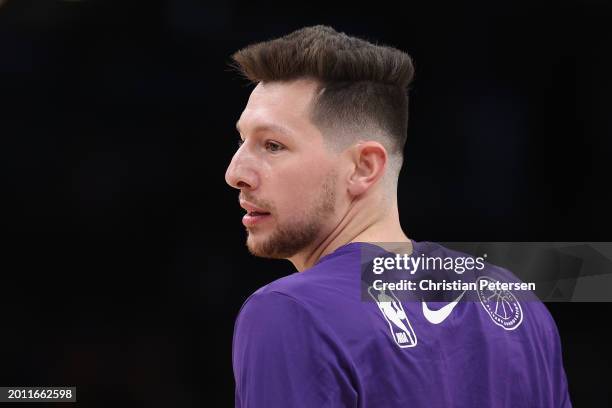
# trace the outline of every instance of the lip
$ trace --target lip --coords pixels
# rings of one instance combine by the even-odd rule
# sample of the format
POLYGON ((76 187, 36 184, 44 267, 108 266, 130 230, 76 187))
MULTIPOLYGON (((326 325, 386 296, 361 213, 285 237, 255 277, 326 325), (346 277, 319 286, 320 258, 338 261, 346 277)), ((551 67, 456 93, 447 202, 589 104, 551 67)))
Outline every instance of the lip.
POLYGON ((250 213, 255 212, 266 213, 269 211, 266 211, 266 210, 256 206, 249 202, 244 200, 240 200, 240 206, 248 212, 250 213))
POLYGON ((240 206, 248 212, 244 215, 242 219, 242 223, 247 227, 251 227, 256 225, 267 219, 269 219, 271 214, 266 210, 256 206, 249 202, 244 200, 240 200, 240 206), (261 214, 252 214, 254 213, 263 213, 261 214))
POLYGON ((243 225, 246 227, 251 227, 264 221, 270 218, 270 214, 254 215, 248 213, 243 216, 242 221, 243 225))

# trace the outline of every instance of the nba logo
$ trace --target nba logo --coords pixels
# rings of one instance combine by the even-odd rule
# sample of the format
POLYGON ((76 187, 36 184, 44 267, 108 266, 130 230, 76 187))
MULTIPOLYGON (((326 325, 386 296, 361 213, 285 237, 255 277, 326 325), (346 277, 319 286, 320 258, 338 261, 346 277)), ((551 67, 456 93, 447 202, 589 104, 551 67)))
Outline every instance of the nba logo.
POLYGON ((386 294, 385 290, 380 291, 376 290, 372 287, 368 287, 368 292, 372 298, 376 301, 378 307, 389 325, 392 337, 397 345, 401 348, 413 347, 417 345, 417 339, 408 319, 401 303, 390 289, 386 294))

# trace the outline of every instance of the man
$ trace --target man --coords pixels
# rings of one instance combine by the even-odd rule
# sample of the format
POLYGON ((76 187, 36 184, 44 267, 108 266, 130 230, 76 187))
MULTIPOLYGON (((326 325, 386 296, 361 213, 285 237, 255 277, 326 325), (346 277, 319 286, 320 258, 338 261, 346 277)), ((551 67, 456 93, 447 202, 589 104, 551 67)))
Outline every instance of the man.
POLYGON ((425 303, 401 302, 392 291, 368 291, 372 301, 364 301, 360 272, 363 249, 380 248, 372 242, 394 242, 410 254, 458 255, 438 245, 410 240, 400 226, 397 199, 397 185, 407 131, 408 111, 407 90, 414 72, 410 57, 402 51, 351 37, 322 25, 298 30, 283 37, 244 48, 233 55, 236 68, 256 85, 236 125, 240 136, 239 146, 226 172, 226 182, 240 191, 239 200, 246 213, 242 221, 247 230, 247 249, 256 256, 290 260, 298 271, 259 289, 245 301, 236 322, 233 345, 233 365, 236 384, 236 407, 483 407, 570 407, 558 333, 553 320, 541 303, 531 302, 520 307, 510 293, 503 296, 520 316, 501 327, 495 313, 485 309, 486 302, 453 302, 443 310, 431 312, 425 303))

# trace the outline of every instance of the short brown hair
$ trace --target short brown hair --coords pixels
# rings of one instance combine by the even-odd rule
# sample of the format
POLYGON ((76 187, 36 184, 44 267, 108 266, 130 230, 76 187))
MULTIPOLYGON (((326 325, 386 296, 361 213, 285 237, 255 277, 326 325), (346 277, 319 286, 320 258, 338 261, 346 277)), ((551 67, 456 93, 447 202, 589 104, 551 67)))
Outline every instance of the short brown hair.
POLYGON ((402 153, 406 139, 408 118, 408 87, 414 75, 414 68, 409 54, 392 47, 373 44, 365 40, 340 33, 328 26, 318 25, 303 28, 279 38, 250 45, 234 53, 232 66, 253 83, 281 81, 287 81, 304 78, 315 79, 319 84, 319 94, 313 102, 312 120, 320 129, 348 129, 352 132, 375 128, 382 132, 388 142, 389 153, 402 153))

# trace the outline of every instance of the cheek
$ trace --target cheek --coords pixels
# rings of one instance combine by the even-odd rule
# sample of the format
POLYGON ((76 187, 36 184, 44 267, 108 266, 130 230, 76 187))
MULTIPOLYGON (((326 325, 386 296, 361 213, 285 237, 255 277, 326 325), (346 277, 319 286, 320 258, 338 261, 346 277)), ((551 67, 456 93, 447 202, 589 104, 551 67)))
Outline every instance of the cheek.
POLYGON ((281 176, 274 187, 277 193, 277 198, 275 202, 282 214, 295 213, 300 213, 300 210, 308 209, 312 202, 317 198, 321 191, 325 173, 319 165, 319 168, 302 168, 283 172, 281 176))

